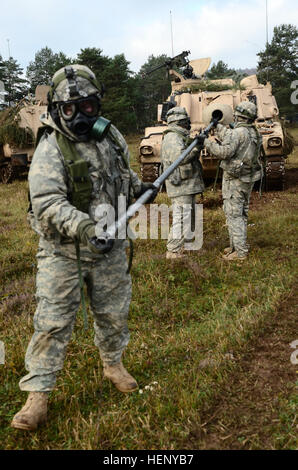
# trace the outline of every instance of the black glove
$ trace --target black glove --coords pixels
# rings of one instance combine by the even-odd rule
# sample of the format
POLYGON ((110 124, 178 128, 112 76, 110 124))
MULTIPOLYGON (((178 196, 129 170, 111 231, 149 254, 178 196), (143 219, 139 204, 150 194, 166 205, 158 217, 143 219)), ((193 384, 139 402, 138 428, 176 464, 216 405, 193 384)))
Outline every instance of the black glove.
POLYGON ((91 219, 85 219, 79 223, 77 230, 77 237, 79 241, 89 249, 92 253, 96 254, 100 254, 107 253, 113 246, 113 240, 101 240, 97 239, 95 232, 96 223, 91 219))
POLYGON ((202 147, 204 146, 204 142, 207 137, 207 135, 203 133, 201 133, 197 136, 198 142, 198 144, 197 145, 202 147))
POLYGON ((155 199, 158 193, 158 188, 155 187, 153 183, 147 182, 146 183, 142 182, 141 185, 141 187, 138 193, 135 194, 136 199, 137 199, 149 189, 153 189, 153 192, 150 198, 146 203, 152 203, 155 199))

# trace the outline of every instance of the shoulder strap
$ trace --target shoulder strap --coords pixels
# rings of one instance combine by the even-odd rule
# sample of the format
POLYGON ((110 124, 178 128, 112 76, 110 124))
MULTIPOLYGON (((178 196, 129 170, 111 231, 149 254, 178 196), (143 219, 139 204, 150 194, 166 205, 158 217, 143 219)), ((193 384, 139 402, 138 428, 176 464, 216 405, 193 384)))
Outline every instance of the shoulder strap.
POLYGON ((110 128, 107 135, 117 147, 119 147, 120 154, 125 165, 128 170, 130 169, 129 163, 124 151, 122 145, 119 141, 116 135, 112 132, 111 128, 110 128))
POLYGON ((167 128, 163 133, 163 137, 167 134, 173 132, 171 133, 175 133, 181 136, 184 142, 187 146, 191 144, 193 140, 193 139, 186 135, 185 134, 182 130, 180 131, 179 129, 175 128, 167 128))
POLYGON ((50 134, 53 130, 53 128, 47 125, 43 125, 39 127, 37 131, 37 135, 35 141, 35 148, 37 147, 42 137, 46 134, 50 134))
POLYGON ((71 184, 70 193, 70 201, 80 211, 88 213, 89 204, 93 187, 91 179, 89 174, 87 162, 79 156, 74 143, 68 139, 62 134, 56 131, 55 132, 57 143, 63 156, 69 175, 71 184))

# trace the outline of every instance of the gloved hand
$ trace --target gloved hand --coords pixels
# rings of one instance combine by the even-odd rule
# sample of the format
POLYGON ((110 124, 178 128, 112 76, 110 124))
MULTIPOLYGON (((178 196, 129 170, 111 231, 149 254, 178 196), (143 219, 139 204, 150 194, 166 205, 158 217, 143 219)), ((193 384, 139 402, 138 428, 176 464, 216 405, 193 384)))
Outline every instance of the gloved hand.
POLYGON ((197 136, 198 142, 198 144, 197 145, 202 147, 204 146, 204 142, 207 137, 207 135, 203 133, 201 133, 197 136))
POLYGON ((153 192, 150 198, 146 203, 152 203, 155 199, 158 193, 158 189, 155 187, 153 183, 147 182, 146 183, 142 182, 141 185, 140 191, 136 194, 135 195, 136 199, 137 199, 149 189, 153 189, 153 192))
POLYGON ((95 229, 96 223, 91 219, 85 219, 79 223, 77 230, 77 237, 80 242, 81 243, 86 246, 92 252, 96 254, 99 254, 100 252, 96 247, 94 244, 92 244, 90 240, 95 237, 96 239, 95 229))
POLYGON ((105 239, 101 240, 97 238, 95 231, 96 223, 91 219, 85 219, 79 223, 77 230, 77 237, 79 241, 89 249, 92 253, 97 254, 101 254, 108 253, 112 248, 114 243, 114 239, 105 239))

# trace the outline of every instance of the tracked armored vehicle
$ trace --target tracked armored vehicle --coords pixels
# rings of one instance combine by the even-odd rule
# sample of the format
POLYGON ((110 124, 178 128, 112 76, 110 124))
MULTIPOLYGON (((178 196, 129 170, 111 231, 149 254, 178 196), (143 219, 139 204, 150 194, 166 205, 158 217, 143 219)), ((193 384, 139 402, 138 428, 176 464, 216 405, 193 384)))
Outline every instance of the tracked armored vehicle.
MULTIPOLYGON (((172 79, 171 84, 171 94, 165 103, 158 105, 156 126, 145 128, 145 134, 141 141, 139 149, 139 159, 143 181, 153 182, 161 172, 160 151, 163 133, 167 127, 166 122, 166 113, 173 106, 181 106, 186 108, 191 121, 191 136, 195 135, 210 122, 211 111, 217 108, 223 110, 223 117, 221 123, 227 125, 233 121, 233 110, 242 101, 248 100, 254 102, 258 109, 258 117, 255 123, 263 137, 263 146, 265 178, 265 189, 284 189, 285 179, 285 160, 292 149, 285 131, 278 117, 279 113, 278 107, 272 92, 272 88, 270 83, 263 85, 258 82, 256 75, 245 77, 238 86, 231 78, 216 80, 208 80, 203 78, 211 63, 210 58, 196 60, 188 62, 186 58, 189 52, 184 51, 181 55, 184 61, 184 69, 181 74, 169 66, 177 66, 176 58, 171 59, 165 64, 172 79)), ((200 155, 205 180, 214 179, 217 173, 218 159, 203 149, 200 155)), ((181 60, 177 65, 181 67, 181 60)))
POLYGON ((50 87, 43 85, 39 85, 36 89, 34 97, 21 100, 16 106, 6 109, 0 113, 0 183, 8 184, 18 177, 28 173, 35 147, 35 142, 37 135, 38 129, 41 125, 39 117, 42 113, 46 112, 47 106, 47 93, 50 87))

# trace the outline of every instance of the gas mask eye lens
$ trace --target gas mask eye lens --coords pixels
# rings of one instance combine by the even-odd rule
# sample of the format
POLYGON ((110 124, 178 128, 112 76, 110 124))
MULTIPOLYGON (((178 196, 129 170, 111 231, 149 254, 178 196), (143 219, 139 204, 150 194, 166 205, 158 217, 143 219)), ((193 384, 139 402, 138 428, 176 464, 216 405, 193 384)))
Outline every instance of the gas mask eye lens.
POLYGON ((81 112, 87 116, 93 117, 97 115, 99 111, 99 104, 97 99, 95 98, 89 98, 79 102, 79 108, 81 112))
POLYGON ((71 120, 73 117, 76 111, 76 107, 74 103, 66 103, 61 106, 61 113, 64 119, 67 120, 71 120))

